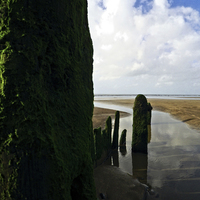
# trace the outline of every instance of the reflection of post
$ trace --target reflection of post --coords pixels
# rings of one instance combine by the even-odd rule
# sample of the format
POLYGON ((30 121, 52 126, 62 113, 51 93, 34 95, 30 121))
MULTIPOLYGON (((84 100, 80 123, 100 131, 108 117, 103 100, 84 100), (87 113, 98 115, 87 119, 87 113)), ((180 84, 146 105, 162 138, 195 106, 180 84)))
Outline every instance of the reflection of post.
POLYGON ((119 167, 119 157, 118 150, 114 150, 112 154, 113 164, 114 166, 119 167))
POLYGON ((124 156, 128 153, 127 152, 126 146, 121 147, 120 145, 120 152, 122 156, 124 156))
POLYGON ((151 139, 151 125, 147 125, 148 131, 148 143, 150 143, 151 139))
POLYGON ((148 160, 147 154, 139 153, 132 153, 132 169, 133 177, 138 179, 141 183, 146 184, 147 184, 147 168, 148 162, 147 158, 148 160))

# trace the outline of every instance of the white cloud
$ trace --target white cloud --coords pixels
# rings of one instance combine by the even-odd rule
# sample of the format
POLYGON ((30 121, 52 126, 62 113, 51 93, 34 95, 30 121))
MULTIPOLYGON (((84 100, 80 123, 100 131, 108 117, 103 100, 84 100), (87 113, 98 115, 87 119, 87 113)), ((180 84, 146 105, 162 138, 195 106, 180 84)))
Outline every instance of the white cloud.
POLYGON ((94 79, 95 93, 185 93, 198 93, 199 89, 198 80, 200 72, 200 17, 198 12, 191 8, 180 7, 170 8, 170 2, 166 0, 155 0, 148 3, 153 7, 148 12, 144 13, 142 7, 134 8, 135 0, 105 0, 100 2, 105 6, 103 7, 98 5, 100 1, 96 0, 88 0, 89 6, 89 24, 94 47, 94 79))

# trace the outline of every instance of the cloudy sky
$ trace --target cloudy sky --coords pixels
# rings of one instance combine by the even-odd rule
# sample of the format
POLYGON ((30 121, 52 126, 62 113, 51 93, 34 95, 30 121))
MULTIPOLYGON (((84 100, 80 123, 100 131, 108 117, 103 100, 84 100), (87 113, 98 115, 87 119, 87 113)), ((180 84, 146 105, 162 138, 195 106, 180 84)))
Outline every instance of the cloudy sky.
POLYGON ((140 93, 147 94, 200 94, 200 0, 88 0, 88 11, 89 25, 94 48, 94 69, 93 73, 94 89, 94 94, 136 94, 140 93))

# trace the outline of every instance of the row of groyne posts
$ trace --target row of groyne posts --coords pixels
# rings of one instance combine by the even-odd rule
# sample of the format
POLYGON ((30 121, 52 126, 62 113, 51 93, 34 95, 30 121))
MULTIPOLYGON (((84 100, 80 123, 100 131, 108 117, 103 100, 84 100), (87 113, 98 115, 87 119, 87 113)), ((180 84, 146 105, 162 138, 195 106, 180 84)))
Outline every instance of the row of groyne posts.
MULTIPOLYGON (((132 152, 136 152, 143 153, 147 154, 148 134, 148 127, 151 123, 151 114, 152 108, 151 104, 147 102, 147 100, 145 96, 141 94, 139 94, 135 99, 133 110, 133 119, 132 142, 132 152)), ((117 147, 120 147, 120 152, 124 148, 126 148, 126 135, 127 131, 125 128, 122 132, 119 141, 119 126, 120 112, 116 110, 115 117, 114 127, 113 134, 113 138, 112 135, 112 120, 110 116, 107 118, 105 128, 106 129, 102 130, 101 127, 94 129, 95 147, 95 160, 97 161, 108 156, 109 156, 109 152, 113 152, 111 151, 119 148, 117 147)))

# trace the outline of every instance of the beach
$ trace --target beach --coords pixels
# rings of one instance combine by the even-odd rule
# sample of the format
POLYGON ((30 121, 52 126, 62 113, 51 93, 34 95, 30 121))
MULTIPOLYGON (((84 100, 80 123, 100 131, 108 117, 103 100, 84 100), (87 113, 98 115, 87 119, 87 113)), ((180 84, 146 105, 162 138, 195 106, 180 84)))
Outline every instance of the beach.
MULTIPOLYGON (((131 200, 133 196, 135 200, 145 199, 146 192, 145 186, 137 182, 137 179, 134 179, 128 175, 128 174, 113 166, 101 165, 94 169, 94 176, 96 188, 97 197, 99 197, 99 194, 102 193, 106 195, 108 199, 112 200, 121 199, 131 200), (123 192, 126 191, 126 193, 123 192)), ((154 99, 150 98, 146 100, 152 104, 153 110, 155 110, 170 113, 173 117, 187 124, 192 128, 197 130, 197 133, 200 133, 200 100, 187 98, 188 99, 154 99)), ((101 127, 103 129, 105 126, 106 119, 110 116, 114 119, 116 110, 95 107, 93 114, 93 128, 101 127)), ((96 100, 96 102, 119 105, 124 107, 133 108, 134 102, 134 98, 132 99, 120 99, 100 100, 96 100)), ((120 118, 125 117, 131 115, 128 113, 120 111, 120 118)), ((148 199, 155 199, 155 196, 148 195, 148 199)))
MULTIPOLYGON (((156 110, 165 112, 169 113, 174 117, 179 120, 188 124, 190 127, 200 131, 200 100, 190 99, 191 98, 183 99, 151 99, 151 98, 146 100, 152 104, 153 110, 156 110)), ((93 121, 93 126, 94 128, 98 127, 102 127, 103 128, 105 124, 105 122, 108 116, 114 117, 115 112, 114 110, 99 108, 94 108, 93 121)), ((131 108, 133 108, 134 102, 134 98, 132 99, 122 99, 102 100, 98 100, 95 102, 100 102, 110 104, 114 104, 123 106, 131 108)), ((122 112, 121 111, 119 116, 124 117, 129 115, 129 113, 122 112)))
MULTIPOLYGON (((93 116, 93 128, 97 128, 99 127, 104 128, 105 126, 106 121, 109 116, 113 119, 115 118, 115 114, 116 110, 108 109, 101 108, 97 107, 94 107, 93 116)), ((120 111, 120 117, 125 117, 131 115, 128 113, 120 111)))

